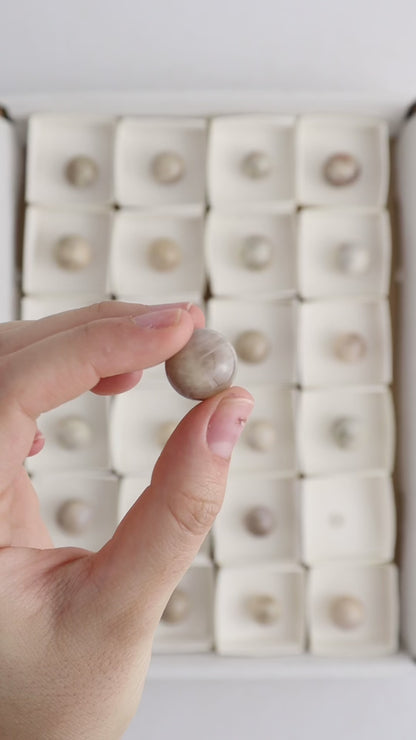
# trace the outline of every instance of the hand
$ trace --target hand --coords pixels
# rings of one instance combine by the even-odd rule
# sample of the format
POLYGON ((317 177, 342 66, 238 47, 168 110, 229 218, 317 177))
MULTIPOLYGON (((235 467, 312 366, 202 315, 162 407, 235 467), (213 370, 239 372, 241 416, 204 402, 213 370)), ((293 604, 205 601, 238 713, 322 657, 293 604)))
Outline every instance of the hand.
POLYGON ((35 423, 39 415, 89 390, 103 394, 119 393, 133 387, 139 381, 142 369, 164 361, 186 344, 195 327, 203 326, 203 314, 196 306, 153 307, 110 302, 32 322, 15 322, 0 327, 0 738, 11 740, 114 740, 122 735, 137 708, 150 658, 153 634, 172 591, 190 565, 221 506, 231 451, 252 408, 252 399, 244 389, 233 388, 203 402, 191 410, 172 435, 155 466, 151 483, 128 513, 109 542, 97 554, 78 548, 54 548, 39 513, 37 496, 22 465, 27 455, 37 453, 44 443, 35 423))

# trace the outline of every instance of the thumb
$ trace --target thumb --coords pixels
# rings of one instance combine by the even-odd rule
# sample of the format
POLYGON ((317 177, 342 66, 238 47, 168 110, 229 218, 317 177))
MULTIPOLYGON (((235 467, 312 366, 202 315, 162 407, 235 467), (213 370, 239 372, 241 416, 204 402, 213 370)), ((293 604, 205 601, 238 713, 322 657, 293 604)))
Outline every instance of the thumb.
POLYGON ((111 540, 96 556, 95 569, 100 581, 101 591, 119 610, 130 612, 141 630, 145 624, 153 631, 172 592, 192 562, 220 510, 225 490, 230 457, 253 406, 253 400, 248 392, 240 388, 233 388, 201 403, 192 409, 177 428, 165 447, 155 467, 151 483, 122 521, 111 540))

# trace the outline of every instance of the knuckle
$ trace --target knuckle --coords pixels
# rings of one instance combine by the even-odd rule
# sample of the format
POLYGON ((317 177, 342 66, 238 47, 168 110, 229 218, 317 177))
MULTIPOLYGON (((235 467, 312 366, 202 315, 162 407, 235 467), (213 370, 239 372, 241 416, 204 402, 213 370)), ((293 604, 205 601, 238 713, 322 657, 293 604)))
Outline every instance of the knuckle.
POLYGON ((168 496, 168 500, 171 512, 181 530, 188 534, 196 536, 205 535, 212 526, 221 508, 221 500, 213 495, 212 488, 206 483, 201 491, 201 486, 196 489, 185 488, 180 491, 176 491, 174 496, 168 496))

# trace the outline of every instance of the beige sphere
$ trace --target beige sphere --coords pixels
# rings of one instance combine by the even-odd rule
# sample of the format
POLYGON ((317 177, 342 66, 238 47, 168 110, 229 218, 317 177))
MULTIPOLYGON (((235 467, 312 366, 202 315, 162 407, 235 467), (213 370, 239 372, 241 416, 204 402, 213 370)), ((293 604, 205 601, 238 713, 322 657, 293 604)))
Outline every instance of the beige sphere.
POLYGON ((157 154, 152 161, 151 166, 152 173, 156 181, 160 184, 167 185, 176 183, 184 177, 186 169, 184 160, 181 155, 176 152, 165 151, 157 154))
POLYGON ((357 181, 361 173, 361 168, 359 163, 355 157, 348 153, 339 152, 332 155, 324 162, 323 171, 324 177, 329 184, 336 187, 340 187, 350 185, 357 181))
POLYGON ((182 263, 182 251, 180 246, 174 240, 167 238, 159 238, 150 244, 148 252, 148 257, 150 265, 156 270, 160 272, 168 272, 177 268, 182 263))
POLYGON ((253 271, 259 271, 267 269, 270 265, 272 261, 273 244, 270 239, 262 235, 250 235, 245 241, 241 251, 241 258, 244 266, 253 271))
POLYGON ((345 450, 350 450, 356 447, 359 431, 359 423, 358 419, 351 417, 342 417, 335 420, 332 426, 332 433, 334 441, 339 448, 345 450))
POLYGON ((276 525, 274 512, 270 508, 262 505, 260 505, 252 508, 248 511, 245 517, 245 524, 248 531, 255 536, 266 536, 272 533, 275 529, 276 525))
POLYGON ((92 430, 90 425, 84 418, 76 416, 67 416, 60 420, 56 428, 56 436, 58 441, 61 446, 69 450, 73 450, 84 449, 90 445, 92 440, 92 430))
POLYGON ((350 333, 341 334, 336 340, 334 346, 335 355, 343 362, 349 364, 353 364, 358 362, 364 358, 367 352, 367 344, 365 338, 360 334, 352 332, 350 333))
POLYGON ((84 155, 80 155, 73 158, 67 163, 65 171, 66 177, 69 183, 75 187, 81 189, 90 187, 97 181, 99 169, 96 162, 90 157, 84 155))
POLYGON ((82 236, 76 235, 68 235, 61 238, 55 245, 55 257, 56 261, 60 267, 68 271, 79 271, 89 266, 92 260, 92 252, 91 245, 82 236))
POLYGON ((259 419, 257 420, 249 421, 245 430, 244 435, 245 440, 250 447, 255 450, 261 452, 268 452, 274 448, 276 441, 276 430, 273 423, 266 419, 259 419))
POLYGON ((159 425, 156 432, 156 437, 157 443, 161 446, 159 447, 164 447, 175 430, 177 426, 177 422, 172 420, 167 420, 159 425))
POLYGON ((176 624, 184 621, 188 616, 190 612, 191 606, 189 595, 182 588, 176 588, 172 594, 166 606, 161 618, 165 622, 169 624, 176 624))
POLYGON ((336 263, 339 270, 347 275, 356 276, 362 275, 368 272, 371 262, 371 252, 365 245, 350 243, 341 243, 338 247, 336 253, 336 263))
POLYGON ((248 330, 241 333, 237 338, 235 343, 235 347, 238 357, 242 360, 251 364, 255 364, 263 362, 268 356, 270 352, 270 343, 266 335, 262 332, 258 330, 248 330))
POLYGON ((358 598, 351 596, 342 596, 333 600, 330 607, 331 618, 334 624, 342 630, 351 630, 356 629, 362 625, 365 619, 365 608, 363 602, 358 598))
POLYGON ((69 499, 62 504, 58 510, 56 520, 63 530, 69 534, 80 534, 88 529, 92 519, 93 514, 92 507, 87 502, 80 499, 69 499))
POLYGON ((281 609, 278 601, 273 597, 269 595, 254 595, 247 600, 247 608, 252 618, 257 622, 264 625, 269 625, 276 624, 279 620, 281 616, 281 609))
POLYGON ((244 174, 250 179, 259 180, 267 178, 271 174, 272 168, 272 163, 270 157, 266 152, 260 151, 252 151, 247 154, 242 161, 241 167, 244 174))

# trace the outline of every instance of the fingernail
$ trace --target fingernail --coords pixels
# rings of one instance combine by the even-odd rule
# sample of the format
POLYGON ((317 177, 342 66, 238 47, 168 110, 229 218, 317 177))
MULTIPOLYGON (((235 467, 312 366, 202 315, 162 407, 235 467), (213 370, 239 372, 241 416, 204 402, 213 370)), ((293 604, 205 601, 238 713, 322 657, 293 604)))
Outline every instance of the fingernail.
POLYGON ((166 309, 148 312, 132 318, 133 322, 138 326, 142 328, 153 329, 172 327, 179 323, 183 312, 177 308, 164 308, 166 309))
POLYGON ((156 304, 152 305, 148 304, 148 308, 152 310, 152 311, 156 310, 160 310, 174 308, 181 308, 186 311, 189 311, 193 305, 191 302, 176 302, 178 303, 160 304, 156 304))
POLYGON ((252 410, 254 403, 252 399, 244 397, 235 397, 229 396, 221 401, 215 410, 208 424, 207 431, 207 444, 212 453, 224 459, 228 460, 231 456, 233 449, 241 434, 248 418, 252 410))

